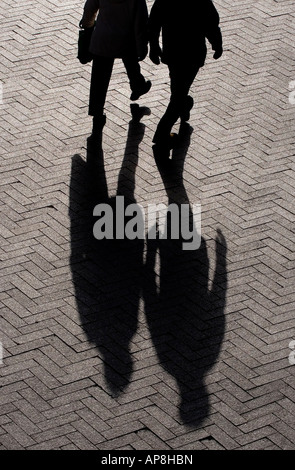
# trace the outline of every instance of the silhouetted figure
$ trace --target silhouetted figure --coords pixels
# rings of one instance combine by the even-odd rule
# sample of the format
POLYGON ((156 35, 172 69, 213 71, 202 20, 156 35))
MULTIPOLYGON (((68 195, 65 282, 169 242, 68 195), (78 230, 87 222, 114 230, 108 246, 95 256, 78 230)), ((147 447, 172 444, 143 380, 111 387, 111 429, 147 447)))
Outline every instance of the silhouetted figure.
MULTIPOLYGON (((145 270, 145 282, 143 289, 146 316, 152 340, 161 365, 176 381, 180 393, 179 414, 182 422, 193 427, 198 427, 208 415, 209 411, 208 391, 206 385, 206 375, 216 363, 223 340, 225 325, 224 311, 227 283, 226 260, 226 242, 219 229, 216 236, 216 256, 214 274, 211 286, 209 286, 209 261, 206 243, 202 236, 199 250, 183 250, 183 239, 169 239, 148 240, 145 270), (158 255, 160 268, 158 277, 155 271, 155 264, 158 255)), ((190 203, 183 184, 182 174, 185 155, 189 144, 190 127, 186 122, 183 136, 185 140, 183 148, 178 147, 168 164, 159 168, 170 202, 178 205, 190 203)))
POLYGON ((162 62, 168 65, 170 77, 171 98, 167 108, 157 127, 153 140, 155 144, 168 148, 172 148, 177 140, 177 134, 171 134, 172 127, 180 117, 183 123, 190 119, 190 111, 194 103, 193 99, 188 93, 200 67, 204 65, 207 51, 206 44, 206 38, 211 44, 212 48, 215 52, 213 58, 218 59, 223 54, 222 37, 219 25, 219 15, 211 0, 184 0, 180 2, 175 0, 155 0, 151 9, 148 26, 149 32, 150 52, 149 56, 153 63, 158 64, 162 62), (162 32, 162 50, 159 42, 160 32, 162 32))
POLYGON ((90 45, 90 51, 93 57, 89 104, 89 115, 93 117, 92 141, 95 141, 96 135, 100 133, 106 121, 104 110, 105 101, 115 58, 121 58, 125 66, 132 92, 130 98, 133 102, 150 90, 151 81, 146 81, 141 72, 139 61, 143 61, 148 52, 147 43, 147 28, 148 12, 145 0, 87 0, 84 7, 84 13, 80 23, 81 28, 90 28, 95 26, 90 45))
MULTIPOLYGON (((108 193, 102 145, 93 156, 91 147, 87 152, 87 163, 78 155, 73 156, 70 189, 71 248, 71 268, 76 300, 82 326, 89 342, 89 349, 95 345, 97 353, 102 360, 106 391, 114 396, 118 396, 128 386, 133 370, 133 362, 130 353, 130 343, 136 331, 138 322, 138 311, 142 280, 144 239, 129 240, 125 235, 122 239, 115 239, 116 231, 112 239, 95 239, 93 231, 97 217, 93 216, 94 207, 101 204, 107 204, 113 211, 113 222, 115 227, 117 214, 116 209, 116 197, 108 193)), ((149 112, 149 108, 139 108, 137 104, 131 104, 132 118, 129 124, 125 153, 119 175, 116 195, 124 196, 125 205, 134 203, 135 174, 138 158, 138 147, 144 135, 145 126, 139 121, 143 114, 149 112)), ((104 387, 103 381, 98 380, 99 386, 104 387)))

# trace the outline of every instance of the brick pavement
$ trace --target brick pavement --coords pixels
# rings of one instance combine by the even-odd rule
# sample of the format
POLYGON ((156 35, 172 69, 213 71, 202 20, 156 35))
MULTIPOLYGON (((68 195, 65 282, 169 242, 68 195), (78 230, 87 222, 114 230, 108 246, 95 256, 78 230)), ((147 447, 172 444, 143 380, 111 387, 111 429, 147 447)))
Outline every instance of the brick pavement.
POLYGON ((139 124, 131 121, 129 91, 121 62, 116 62, 106 105, 107 118, 99 164, 89 170, 86 141, 91 125, 87 112, 90 66, 81 66, 76 58, 76 40, 83 3, 76 0, 16 1, 3 0, 1 15, 1 185, 1 339, 2 343, 0 449, 68 449, 135 450, 277 449, 294 450, 295 433, 294 416, 295 365, 289 363, 290 341, 295 339, 294 316, 294 111, 288 83, 295 79, 294 34, 295 1, 291 0, 232 2, 215 0, 221 16, 225 53, 217 63, 209 56, 191 91, 196 103, 182 146, 175 150, 173 170, 158 168, 152 155, 151 138, 169 97, 166 66, 155 67, 147 57, 143 65, 144 74, 154 82, 150 93, 138 102, 146 111, 139 124), (92 235, 94 205, 103 201, 112 204, 117 193, 145 207, 152 202, 202 204, 202 245, 198 251, 183 251, 176 240, 96 241, 92 235))

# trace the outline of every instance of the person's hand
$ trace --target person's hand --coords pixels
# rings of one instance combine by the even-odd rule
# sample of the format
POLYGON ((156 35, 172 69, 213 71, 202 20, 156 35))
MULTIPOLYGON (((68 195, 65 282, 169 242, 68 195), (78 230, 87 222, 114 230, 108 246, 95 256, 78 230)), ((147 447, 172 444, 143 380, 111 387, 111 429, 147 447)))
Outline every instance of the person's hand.
POLYGON ((215 60, 219 59, 222 55, 223 54, 223 50, 221 46, 220 48, 215 49, 215 53, 214 53, 213 57, 215 60))
POLYGON ((150 45, 150 50, 149 57, 152 62, 156 65, 159 65, 160 63, 160 59, 162 55, 162 51, 159 45, 150 45))
POLYGON ((88 23, 86 24, 82 22, 82 19, 79 24, 79 28, 85 30, 89 30, 93 29, 95 23, 88 23))
POLYGON ((95 16, 89 18, 84 15, 83 16, 80 21, 79 24, 80 29, 88 30, 93 29, 96 23, 95 18, 95 16))

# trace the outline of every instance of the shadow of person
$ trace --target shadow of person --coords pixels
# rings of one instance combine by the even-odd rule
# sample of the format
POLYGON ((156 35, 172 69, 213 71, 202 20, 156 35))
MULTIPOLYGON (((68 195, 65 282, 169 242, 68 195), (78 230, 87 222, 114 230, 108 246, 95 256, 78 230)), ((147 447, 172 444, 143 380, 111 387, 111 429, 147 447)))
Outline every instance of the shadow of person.
POLYGON ((198 220, 195 216, 195 205, 190 204, 183 183, 182 175, 185 156, 189 145, 191 129, 188 123, 183 130, 182 145, 173 151, 172 159, 158 166, 168 196, 169 204, 175 204, 179 209, 179 215, 185 204, 189 204, 189 219, 181 219, 180 225, 188 222, 192 235, 198 233, 199 249, 184 249, 184 236, 174 237, 176 228, 172 228, 172 218, 166 217, 167 238, 150 239, 148 234, 145 268, 145 282, 143 292, 146 318, 154 345, 161 365, 176 381, 180 393, 179 414, 182 423, 194 427, 199 427, 209 413, 209 398, 205 380, 208 373, 217 361, 222 343, 225 327, 224 311, 227 285, 226 262, 226 242, 220 230, 217 231, 215 243, 215 270, 211 286, 209 288, 209 260, 206 242, 198 230, 198 220), (156 266, 156 259, 159 259, 159 267, 156 266), (160 275, 157 279, 157 269, 160 275))
MULTIPOLYGON (((131 108, 132 118, 129 124, 127 142, 118 180, 117 195, 122 196, 118 205, 116 196, 109 196, 104 161, 102 142, 93 149, 88 145, 86 163, 79 154, 72 158, 70 190, 71 252, 70 262, 76 301, 81 323, 89 343, 95 345, 102 360, 104 380, 101 385, 111 396, 117 396, 124 391, 130 380, 133 369, 132 359, 130 353, 130 343, 137 328, 137 316, 140 293, 143 262, 143 249, 144 239, 129 240, 124 233, 121 239, 117 239, 116 220, 128 223, 128 218, 123 219, 126 203, 135 204, 134 191, 135 172, 138 159, 138 147, 144 135, 145 126, 139 121, 143 114, 149 112, 148 108, 141 109, 136 104, 131 108), (95 230, 96 222, 100 222, 104 216, 104 224, 100 223, 100 228, 95 230), (97 215, 100 211, 101 217, 94 217, 94 208, 97 215)), ((119 226, 120 231, 125 227, 119 226)))

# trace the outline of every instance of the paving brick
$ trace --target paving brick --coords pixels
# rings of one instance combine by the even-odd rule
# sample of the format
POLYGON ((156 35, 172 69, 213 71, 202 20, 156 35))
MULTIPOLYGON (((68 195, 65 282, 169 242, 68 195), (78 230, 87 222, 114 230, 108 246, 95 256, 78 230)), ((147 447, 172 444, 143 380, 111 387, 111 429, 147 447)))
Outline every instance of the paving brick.
MULTIPOLYGON (((19 450, 22 448, 23 449, 30 445, 34 444, 35 442, 23 428, 19 427, 19 425, 15 423, 9 423, 4 426, 4 428, 8 435, 6 436, 2 436, 1 439, 2 442, 5 442, 5 437, 8 442, 12 442, 12 445, 14 445, 15 440, 17 443, 15 448, 19 450)), ((14 447, 10 447, 9 450, 14 450, 14 447)))
POLYGON ((173 433, 167 428, 165 424, 163 424, 154 417, 146 417, 141 419, 142 423, 157 436, 165 442, 166 441, 175 437, 173 433))
POLYGON ((105 439, 104 437, 83 419, 82 419, 73 423, 73 427, 75 428, 86 438, 95 446, 104 441, 105 439))
POLYGON ((24 442, 25 438, 23 439, 23 444, 19 443, 18 436, 13 437, 13 429, 12 429, 10 434, 1 435, 1 449, 4 450, 13 450, 11 451, 25 450, 26 444, 26 442, 24 442))
POLYGON ((133 443, 137 441, 137 434, 135 433, 128 433, 123 436, 109 440, 99 445, 99 450, 107 450, 111 451, 114 449, 119 449, 127 446, 127 447, 131 446, 132 448, 133 443))
POLYGON ((37 450, 41 451, 50 450, 65 449, 67 445, 68 446, 70 441, 69 440, 66 436, 61 436, 61 437, 50 439, 45 441, 38 444, 34 444, 34 445, 28 447, 28 450, 33 450, 37 451, 37 450))
POLYGON ((238 448, 238 445, 236 441, 230 437, 227 433, 222 430, 217 426, 213 425, 215 426, 208 427, 208 430, 212 436, 223 448, 224 449, 230 450, 234 450, 238 448))

